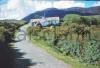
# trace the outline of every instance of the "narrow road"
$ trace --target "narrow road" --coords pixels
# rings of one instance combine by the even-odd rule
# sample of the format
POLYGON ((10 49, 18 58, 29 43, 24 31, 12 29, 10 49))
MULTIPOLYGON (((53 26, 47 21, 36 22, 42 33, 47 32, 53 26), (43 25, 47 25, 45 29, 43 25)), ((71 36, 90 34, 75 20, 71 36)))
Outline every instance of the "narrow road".
POLYGON ((16 50, 15 57, 16 55, 15 64, 15 68, 71 68, 69 64, 66 64, 52 56, 46 52, 42 49, 38 47, 33 44, 27 39, 25 40, 24 38, 24 40, 14 43, 16 44, 12 47, 16 50))

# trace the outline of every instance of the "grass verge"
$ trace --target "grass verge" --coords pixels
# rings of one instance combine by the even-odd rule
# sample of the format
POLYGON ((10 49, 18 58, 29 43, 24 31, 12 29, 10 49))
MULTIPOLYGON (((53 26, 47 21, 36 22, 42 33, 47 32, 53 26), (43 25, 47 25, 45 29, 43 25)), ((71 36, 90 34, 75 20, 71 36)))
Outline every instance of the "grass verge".
POLYGON ((81 63, 76 59, 74 59, 68 56, 65 56, 56 50, 46 42, 43 40, 36 39, 32 38, 31 41, 33 44, 37 44, 35 45, 43 49, 50 54, 60 60, 61 60, 66 63, 71 65, 72 67, 73 68, 99 68, 99 66, 86 64, 85 63, 81 63))

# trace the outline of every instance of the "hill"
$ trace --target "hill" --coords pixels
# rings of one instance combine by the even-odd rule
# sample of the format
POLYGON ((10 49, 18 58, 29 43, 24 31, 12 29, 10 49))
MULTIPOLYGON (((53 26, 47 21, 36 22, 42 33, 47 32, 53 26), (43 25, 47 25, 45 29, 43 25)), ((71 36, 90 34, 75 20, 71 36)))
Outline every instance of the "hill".
POLYGON ((46 10, 38 11, 27 16, 23 18, 23 20, 28 21, 31 19, 36 18, 42 18, 40 17, 44 16, 44 11, 45 13, 45 17, 60 16, 58 17, 62 18, 67 14, 78 14, 84 16, 96 15, 100 15, 100 6, 97 6, 88 8, 75 7, 64 9, 50 8, 44 9, 46 10))

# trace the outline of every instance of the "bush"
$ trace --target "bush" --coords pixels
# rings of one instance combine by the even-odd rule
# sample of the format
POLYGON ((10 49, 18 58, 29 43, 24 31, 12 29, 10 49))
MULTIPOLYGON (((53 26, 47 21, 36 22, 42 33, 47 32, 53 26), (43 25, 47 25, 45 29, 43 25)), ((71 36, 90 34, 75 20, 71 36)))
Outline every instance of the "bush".
POLYGON ((0 42, 10 42, 14 40, 15 36, 15 31, 23 24, 15 23, 11 22, 7 20, 8 21, 4 20, 3 21, 5 22, 0 22, 0 42))
POLYGON ((96 63, 100 62, 100 41, 92 40, 87 42, 84 44, 84 59, 83 57, 84 62, 91 63, 96 63))
MULTIPOLYGON (((48 31, 43 31, 42 29, 40 30, 35 30, 35 28, 33 33, 35 34, 33 36, 37 38, 40 37, 38 38, 46 42, 51 46, 52 46, 60 52, 64 54, 62 55, 68 55, 74 58, 78 58, 79 60, 79 61, 87 63, 96 64, 96 63, 100 63, 100 41, 94 40, 90 40, 93 38, 89 39, 88 40, 86 39, 84 39, 80 41, 80 39, 79 41, 75 40, 71 40, 65 39, 65 35, 62 36, 64 37, 62 37, 55 32, 55 29, 54 32, 50 32, 50 29, 49 32, 47 28, 46 30, 48 31)), ((80 31, 78 27, 76 32, 80 33, 81 34, 82 34, 81 32, 84 31, 89 30, 87 31, 89 31, 91 30, 83 25, 80 26, 84 26, 85 29, 80 31)), ((28 32, 30 35, 31 28, 29 28, 28 32)), ((83 34, 83 35, 87 37, 88 36, 84 35, 86 33, 83 32, 83 34)), ((79 37, 81 40, 82 35, 79 35, 81 36, 79 37)), ((75 34, 75 32, 71 32, 74 34, 75 34)), ((90 36, 92 37, 92 35, 90 36)))
POLYGON ((65 55, 69 55, 73 57, 80 58, 78 59, 82 62, 89 63, 93 64, 91 63, 100 63, 100 42, 95 40, 91 40, 87 42, 87 40, 83 45, 83 50, 81 53, 81 46, 78 42, 70 41, 62 40, 61 42, 61 39, 58 43, 58 47, 59 51, 63 53, 65 55), (82 56, 82 54, 83 54, 83 55, 82 56))
POLYGON ((4 35, 5 28, 2 26, 0 26, 0 42, 3 42, 5 40, 4 35))
POLYGON ((58 44, 59 50, 63 52, 63 54, 69 55, 74 57, 77 56, 78 58, 80 51, 80 47, 78 42, 71 41, 67 41, 65 40, 63 41, 59 41, 58 44))

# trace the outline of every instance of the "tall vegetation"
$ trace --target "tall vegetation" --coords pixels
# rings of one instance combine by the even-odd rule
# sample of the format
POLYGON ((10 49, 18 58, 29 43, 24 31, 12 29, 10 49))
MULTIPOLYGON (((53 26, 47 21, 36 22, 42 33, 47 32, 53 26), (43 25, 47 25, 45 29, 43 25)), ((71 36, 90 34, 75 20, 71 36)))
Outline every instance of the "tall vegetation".
POLYGON ((54 26, 39 28, 38 26, 34 27, 35 26, 31 27, 27 30, 33 31, 31 33, 33 38, 38 39, 44 40, 46 42, 51 46, 56 49, 60 52, 64 54, 62 55, 68 55, 74 58, 78 58, 80 62, 82 62, 92 64, 98 64, 99 66, 100 62, 100 35, 99 37, 100 32, 100 28, 96 27, 99 25, 100 25, 100 21, 94 16, 82 16, 74 14, 70 14, 65 16, 62 22, 64 22, 59 26, 54 26), (29 29, 31 28, 31 30, 29 29), (98 36, 98 40, 97 38, 98 36))
POLYGON ((14 53, 18 54, 20 53, 15 52, 17 51, 12 48, 12 44, 9 44, 15 42, 14 37, 15 39, 15 33, 16 31, 19 27, 24 24, 24 21, 23 24, 21 23, 23 22, 19 23, 21 22, 16 20, 16 22, 13 20, 0 20, 0 68, 14 68, 15 66, 14 65, 14 61, 17 57, 16 58, 14 53))
MULTIPOLYGON (((14 23, 14 21, 11 21, 11 23, 8 19, 8 21, 4 20, 0 20, 0 42, 6 42, 7 43, 8 42, 12 42, 10 41, 14 40, 15 35, 15 31, 21 26, 24 25, 24 22, 21 21, 21 23, 19 22, 14 23)), ((0 44, 1 44, 2 43, 0 43, 0 44)))

